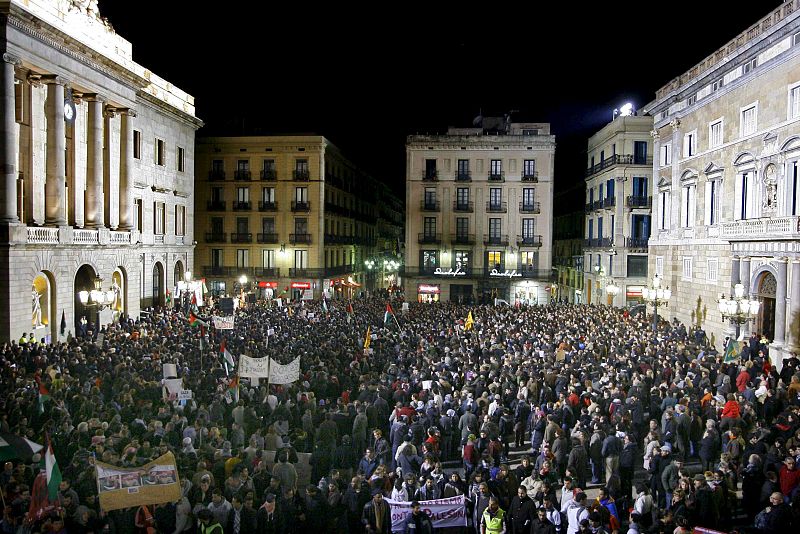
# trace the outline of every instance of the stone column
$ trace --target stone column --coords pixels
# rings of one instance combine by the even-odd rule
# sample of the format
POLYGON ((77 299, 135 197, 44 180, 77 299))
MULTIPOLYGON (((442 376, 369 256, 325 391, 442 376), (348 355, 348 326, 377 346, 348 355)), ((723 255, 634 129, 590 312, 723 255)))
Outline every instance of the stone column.
POLYGON ((794 349, 800 348, 800 260, 793 260, 791 264, 791 285, 790 296, 789 319, 789 340, 794 349))
POLYGON ((47 84, 47 97, 45 108, 47 131, 46 170, 45 203, 45 224, 53 226, 66 226, 66 191, 65 187, 66 173, 66 162, 65 151, 66 145, 64 111, 64 87, 66 80, 59 76, 43 76, 42 81, 47 84))
POLYGON ((104 180, 102 192, 103 204, 101 205, 104 218, 111 228, 115 229, 111 219, 111 195, 113 183, 111 172, 111 159, 113 148, 113 140, 112 136, 113 126, 112 121, 116 116, 117 110, 110 106, 105 106, 103 114, 104 118, 104 129, 103 172, 104 180))
POLYGON ((731 271, 731 280, 730 284, 732 288, 734 286, 740 282, 740 264, 741 258, 738 256, 733 256, 732 260, 731 271))
POLYGON ((103 175, 104 171, 103 160, 103 145, 104 141, 103 132, 103 107, 106 99, 101 96, 95 95, 85 95, 88 105, 87 152, 86 202, 85 209, 85 225, 89 228, 100 228, 104 227, 103 208, 103 175))
POLYGON ((781 258, 777 264, 777 277, 775 319, 775 332, 773 342, 778 345, 783 345, 785 341, 786 309, 787 276, 788 258, 781 258))
POLYGON ((134 168, 133 155, 133 122, 132 118, 137 116, 135 110, 131 109, 122 109, 120 113, 120 164, 119 187, 119 230, 129 230, 133 228, 131 213, 132 209, 132 198, 131 191, 133 166, 134 168))
POLYGON ((17 141, 15 118, 15 76, 14 71, 15 67, 21 65, 21 60, 5 52, 2 57, 2 80, 0 84, 0 99, 3 111, 0 123, 0 171, 1 184, 0 189, 4 194, 4 198, 0 204, 0 222, 9 223, 15 223, 19 221, 17 210, 17 182, 18 178, 17 163, 17 141))
POLYGON ((750 269, 751 257, 742 257, 740 264, 740 272, 739 283, 743 284, 745 290, 745 294, 750 294, 750 269))

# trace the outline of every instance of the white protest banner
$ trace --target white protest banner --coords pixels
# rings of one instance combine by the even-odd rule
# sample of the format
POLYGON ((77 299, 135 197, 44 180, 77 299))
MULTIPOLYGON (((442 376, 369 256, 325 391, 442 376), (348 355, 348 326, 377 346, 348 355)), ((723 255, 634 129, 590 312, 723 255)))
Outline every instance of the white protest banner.
POLYGON ((282 308, 282 298, 277 298, 276 301, 278 308, 282 308))
POLYGON ((267 336, 271 336, 275 334, 275 332, 274 328, 269 328, 267 331, 267 336))
POLYGON ((178 399, 178 395, 183 388, 183 383, 182 379, 163 379, 163 398, 170 401, 178 399))
MULTIPOLYGON (((422 510, 426 512, 432 522, 434 529, 453 527, 463 527, 467 525, 466 510, 464 495, 460 495, 452 498, 426 501, 419 501, 422 510)), ((412 513, 411 502, 400 502, 385 498, 390 507, 392 528, 392 532, 402 532, 404 521, 408 515, 412 513)))
POLYGON ((176 364, 164 363, 166 364, 162 364, 163 378, 167 379, 172 378, 177 378, 177 368, 176 364))
POLYGON ((269 376, 268 368, 269 364, 269 358, 252 358, 241 354, 239 362, 239 375, 243 377, 260 378, 264 377, 265 378, 269 376))
POLYGON ((270 383, 279 384, 289 384, 299 380, 300 372, 300 358, 299 356, 287 365, 280 364, 272 360, 270 364, 269 377, 270 383))
POLYGON ((230 330, 234 329, 235 317, 232 315, 227 317, 213 316, 213 321, 215 329, 220 330, 230 330))
POLYGON ((432 384, 432 380, 426 380, 422 382, 423 385, 423 389, 427 390, 431 389, 432 384))
POLYGON ((302 296, 302 300, 313 300, 313 290, 311 289, 305 289, 303 292, 302 296))

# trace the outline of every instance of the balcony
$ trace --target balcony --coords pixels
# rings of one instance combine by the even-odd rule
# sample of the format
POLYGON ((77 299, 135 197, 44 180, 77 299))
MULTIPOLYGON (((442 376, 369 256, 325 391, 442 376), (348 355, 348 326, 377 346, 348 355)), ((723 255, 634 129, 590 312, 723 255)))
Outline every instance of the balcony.
POLYGON ((251 179, 251 171, 247 170, 236 170, 234 173, 234 180, 239 181, 250 181, 251 179))
POLYGON ((509 238, 508 235, 496 235, 484 234, 484 245, 508 246, 509 242, 509 238))
POLYGON ((457 233, 455 234, 451 234, 450 237, 451 244, 466 245, 474 245, 476 240, 475 238, 475 234, 457 233))
POLYGON ((223 232, 208 232, 205 236, 206 243, 227 243, 227 234, 223 232))
POLYGON ((533 202, 527 203, 521 202, 519 206, 520 213, 525 214, 539 214, 541 210, 540 209, 540 202, 533 202))
POLYGON ((310 201, 295 201, 297 200, 291 202, 291 212, 306 212, 310 211, 310 201))
POLYGON ((455 178, 455 181, 462 182, 471 182, 472 180, 471 176, 471 172, 467 170, 468 171, 456 171, 454 178, 455 178))
POLYGON ((626 247, 635 251, 640 251, 647 252, 649 237, 640 237, 638 238, 625 238, 625 245, 626 247))
POLYGON ((532 266, 521 265, 523 266, 518 266, 517 271, 523 279, 530 279, 547 280, 551 278, 552 274, 552 270, 542 269, 538 269, 532 266))
POLYGON ((487 180, 491 182, 504 182, 505 180, 504 174, 501 170, 500 172, 490 172, 487 177, 487 180))
POLYGON ((276 244, 279 242, 277 233, 257 233, 257 242, 264 244, 276 244))
POLYGON ((424 181, 438 181, 438 171, 434 170, 433 171, 427 170, 426 170, 422 172, 421 179, 424 181))
POLYGON ((420 203, 420 211, 425 212, 440 212, 440 202, 433 200, 427 200, 423 199, 420 203))
POLYGON ((276 278, 280 277, 280 269, 275 267, 254 267, 253 270, 253 276, 261 278, 272 277, 276 278))
POLYGON ((208 200, 207 203, 207 211, 226 211, 226 202, 221 200, 208 200))
POLYGON ((252 207, 252 203, 249 201, 235 201, 231 204, 234 211, 249 211, 252 207))
POLYGON ((266 169, 260 171, 260 179, 263 181, 277 181, 277 171, 273 169, 266 169))
POLYGON ((637 196, 631 195, 627 197, 626 202, 628 208, 652 208, 652 196, 637 196))
POLYGON ((522 247, 542 247, 542 235, 525 235, 523 236, 517 236, 517 246, 522 247))
POLYGON ((276 202, 272 201, 259 201, 258 206, 258 210, 261 212, 273 211, 277 211, 277 206, 276 202))
POLYGON ((588 213, 592 211, 593 211, 593 202, 589 202, 585 204, 585 212, 588 213))
POLYGON ((653 162, 652 157, 647 158, 643 158, 632 155, 614 155, 591 167, 586 170, 586 178, 618 164, 629 165, 635 165, 652 166, 653 162))
POLYGON ((538 183, 538 171, 531 171, 533 172, 524 173, 521 177, 521 181, 523 182, 534 183, 538 183))
POLYGON ((442 240, 442 234, 438 234, 418 233, 418 244, 440 244, 442 240))
POLYGON ((296 234, 290 234, 289 240, 293 244, 311 244, 311 233, 298 233, 296 234))
POLYGON ((293 181, 309 181, 310 177, 310 172, 306 169, 295 169, 292 174, 293 181))
POLYGON ((330 213, 347 217, 351 217, 351 211, 346 207, 335 204, 330 202, 325 202, 325 211, 330 213))
POLYGON ((207 276, 233 276, 239 272, 234 267, 218 266, 202 266, 201 271, 202 275, 207 276))
POLYGON ((602 200, 602 204, 603 208, 608 208, 615 207, 616 203, 616 197, 612 196, 613 197, 607 197, 602 200))
POLYGON ((588 248, 592 248, 609 247, 613 244, 611 238, 606 237, 604 238, 593 238, 584 240, 584 247, 588 248))
POLYGON ((252 233, 231 233, 231 243, 252 243, 252 233))
POLYGON ((341 266, 329 267, 325 268, 324 272, 326 277, 333 276, 349 274, 354 272, 354 265, 342 265, 341 266))
POLYGON ((603 205, 603 200, 601 199, 599 200, 597 200, 592 203, 592 208, 593 210, 597 210, 602 209, 603 205))
POLYGON ((208 176, 208 180, 211 181, 224 181, 226 178, 226 174, 224 170, 210 170, 208 176))
POLYGON ((793 240, 800 239, 800 217, 796 216, 753 219, 722 223, 720 237, 736 241, 767 241, 792 239, 793 240))
POLYGON ((474 202, 461 202, 455 201, 453 204, 453 211, 455 212, 468 213, 472 213, 474 210, 474 202))
POLYGON ((490 213, 507 213, 507 202, 492 202, 490 201, 486 203, 486 211, 490 213))
POLYGON ((324 277, 325 273, 324 269, 310 268, 289 268, 289 277, 294 278, 320 278, 324 277))

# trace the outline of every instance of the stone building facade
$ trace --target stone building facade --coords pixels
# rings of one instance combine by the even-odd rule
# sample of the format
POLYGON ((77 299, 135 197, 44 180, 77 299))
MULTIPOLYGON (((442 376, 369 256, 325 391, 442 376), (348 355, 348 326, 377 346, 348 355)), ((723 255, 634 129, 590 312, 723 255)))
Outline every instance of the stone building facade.
POLYGON ((800 314, 800 220, 800 54, 800 0, 790 0, 782 4, 697 65, 659 90, 646 109, 654 118, 654 153, 653 173, 655 180, 652 229, 649 245, 649 272, 661 275, 673 293, 665 315, 703 327, 720 348, 723 337, 733 332, 733 324, 723 319, 716 303, 721 294, 729 295, 734 285, 741 282, 749 295, 762 301, 758 317, 741 329, 745 335, 753 330, 769 338, 774 362, 797 350, 800 343, 798 324, 800 314))
POLYGON ((0 131, 0 164, 3 195, 0 210, 0 339, 19 339, 23 333, 33 333, 36 338, 54 340, 80 328, 84 317, 88 323, 108 323, 121 313, 138 316, 143 307, 165 302, 170 289, 193 265, 193 169, 194 133, 203 123, 195 117, 193 98, 132 60, 132 47, 98 14, 96 2, 62 2, 54 0, 9 1, 0 4, 4 35, 0 101, 3 107, 0 131), (110 294, 106 307, 84 307, 77 293, 97 288, 110 294))

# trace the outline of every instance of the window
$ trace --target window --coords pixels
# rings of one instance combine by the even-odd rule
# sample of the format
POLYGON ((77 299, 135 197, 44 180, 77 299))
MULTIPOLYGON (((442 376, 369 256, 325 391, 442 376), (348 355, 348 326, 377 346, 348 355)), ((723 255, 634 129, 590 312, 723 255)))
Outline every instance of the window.
POLYGON ((134 159, 141 159, 142 139, 142 132, 138 130, 133 130, 133 155, 134 159))
POLYGON ((588 239, 593 239, 594 237, 594 221, 593 219, 589 219, 588 224, 588 239))
POLYGON ((308 250, 294 250, 294 265, 295 269, 304 269, 308 268, 308 250))
POLYGON ((222 217, 211 217, 211 231, 215 236, 219 236, 223 233, 224 221, 222 217))
POLYGON ((502 161, 498 159, 491 159, 490 162, 490 179, 499 179, 502 175, 502 161))
POLYGON ((487 251, 487 269, 494 269, 503 270, 502 252, 498 251, 487 251))
POLYGON ((522 251, 520 254, 520 265, 522 270, 528 271, 535 270, 538 264, 538 252, 534 251, 522 251))
POLYGON ((469 233, 469 218, 465 217, 457 217, 456 220, 456 233, 457 237, 465 238, 469 233))
POLYGON ((236 225, 237 233, 241 235, 241 234, 245 234, 249 233, 249 219, 246 217, 237 217, 236 221, 236 225))
POLYGON ((469 160, 465 159, 459 159, 457 163, 457 171, 456 180, 468 180, 470 177, 469 160))
POLYGON ((606 181, 606 198, 613 198, 615 195, 615 181, 613 178, 606 181))
POLYGON ((262 252, 262 262, 263 268, 268 269, 274 268, 276 264, 275 261, 275 250, 269 249, 264 249, 262 252))
POLYGON ((535 160, 530 159, 526 159, 523 163, 523 177, 535 177, 535 160))
POLYGON ((691 281, 692 277, 692 261, 693 261, 691 257, 683 257, 682 266, 682 280, 691 281))
POLYGON ((669 224, 670 220, 669 213, 669 203, 670 195, 669 191, 661 191, 659 195, 658 222, 658 230, 664 230, 669 229, 669 224))
POLYGON ((295 187, 295 199, 298 204, 308 204, 308 187, 295 187))
POLYGON ((759 59, 755 58, 745 63, 742 67, 742 72, 743 74, 747 74, 752 71, 757 67, 758 63, 758 60, 759 59))
POLYGON ((185 148, 178 146, 176 150, 176 167, 178 172, 185 172, 185 148))
POLYGON ((420 263, 424 271, 431 272, 438 266, 438 250, 420 250, 421 259, 420 263))
POLYGON ((598 239, 602 239, 604 237, 603 232, 603 217, 598 217, 597 222, 597 235, 598 239))
POLYGON ((134 201, 134 218, 135 216, 134 227, 136 231, 142 232, 143 212, 143 204, 141 198, 135 198, 134 201))
POLYGON ((794 119, 800 117, 800 83, 797 84, 789 88, 788 116, 789 119, 794 119))
POLYGON ((489 201, 490 205, 490 209, 500 209, 502 204, 502 188, 490 188, 490 199, 489 201))
POLYGON ((719 260, 716 258, 712 259, 708 259, 707 268, 707 282, 718 282, 718 272, 719 260))
POLYGON ((265 179, 270 179, 274 180, 276 178, 276 174, 275 159, 263 159, 262 178, 265 179))
POLYGON ((427 238, 434 238, 436 235, 436 217, 424 217, 424 236, 427 238))
POLYGON ((424 189, 424 201, 425 209, 435 209, 436 201, 436 188, 431 188, 429 187, 424 189))
POLYGON ((687 102, 687 106, 691 106, 695 104, 697 100, 697 93, 694 94, 688 97, 687 102))
POLYGON ((249 266, 249 249, 237 249, 237 253, 236 268, 245 268, 249 266))
POLYGON ((664 258, 663 256, 657 256, 655 259, 655 274, 663 278, 663 274, 664 258))
POLYGON ((690 228, 694 226, 695 214, 696 213, 695 208, 696 184, 687 184, 682 187, 681 206, 681 226, 685 228, 690 228))
POLYGON ((457 205, 459 209, 467 209, 469 205, 469 188, 457 188, 457 205))
POLYGON ((643 165, 647 164, 647 141, 634 141, 634 164, 643 165))
POLYGON ((643 278, 647 276, 647 256, 627 255, 627 277, 639 277, 643 278))
POLYGON ((20 123, 25 123, 25 100, 26 88, 21 80, 15 80, 14 85, 15 97, 14 95, 15 109, 15 122, 20 123))
POLYGON ((648 196, 648 181, 647 177, 640 177, 634 176, 632 181, 633 195, 635 197, 641 202, 643 200, 648 196))
POLYGON ((249 187, 237 187, 237 202, 241 203, 245 203, 249 202, 249 187))
POLYGON ((705 185, 704 212, 704 224, 708 226, 716 225, 718 222, 719 200, 721 181, 717 179, 709 179, 705 185))
POLYGON ((606 152, 602 151, 600 153, 600 159, 601 165, 605 160, 605 153, 606 152))
POLYGON ((683 153, 683 157, 691 157, 697 154, 697 135, 696 130, 684 135, 683 153))
POLYGON ((741 109, 741 135, 744 136, 750 135, 756 132, 757 124, 757 104, 753 104, 741 109))
POLYGON ((275 217, 262 217, 262 233, 267 234, 276 234, 275 227, 275 217))
POLYGON ((456 266, 460 266, 461 270, 467 272, 471 264, 471 251, 463 251, 459 250, 454 252, 454 258, 456 266))
POLYGON ((275 202, 275 187, 262 187, 262 200, 265 204, 269 203, 271 204, 275 202))
POLYGON ((711 92, 715 92, 720 89, 724 86, 724 80, 723 78, 719 78, 711 84, 711 92))
POLYGON ((635 240, 644 240, 649 239, 650 229, 650 215, 636 214, 631 216, 631 237, 635 240))
POLYGON ((501 236, 502 225, 501 224, 502 220, 499 218, 489 218, 489 235, 490 239, 499 240, 501 236))
POLYGON ((751 190, 755 181, 755 177, 753 171, 745 171, 737 175, 735 185, 734 208, 735 219, 741 220, 750 218, 754 216, 752 203, 754 195, 751 190))
POLYGON ((789 211, 789 215, 798 215, 799 208, 798 203, 798 188, 800 179, 798 166, 799 167, 798 161, 793 161, 789 163, 789 177, 790 197, 787 203, 787 210, 789 211))
POLYGON ((535 188, 523 188, 522 193, 522 197, 523 207, 527 209, 533 208, 535 201, 535 188))
POLYGON ((154 234, 159 235, 163 235, 165 227, 165 203, 161 202, 154 202, 154 234))
POLYGON ((532 240, 535 235, 535 219, 531 218, 526 218, 522 220, 522 234, 523 240, 528 241, 532 240))
POLYGON ((175 235, 181 236, 185 236, 185 206, 181 205, 175 205, 175 235))
POLYGON ((211 198, 213 203, 220 203, 224 200, 223 187, 212 187, 211 194, 211 198))
POLYGON ((433 180, 437 178, 437 165, 436 159, 425 159, 425 179, 433 180))
POLYGON ((664 143, 660 148, 660 166, 666 166, 671 165, 671 161, 672 149, 671 143, 664 143))
POLYGON ((303 217, 298 217, 294 219, 295 234, 299 234, 304 235, 308 233, 308 222, 307 218, 303 217))
POLYGON ((212 267, 222 267, 224 263, 223 262, 223 249, 211 249, 211 261, 212 267))
POLYGON ((155 140, 155 164, 161 166, 165 166, 166 158, 165 141, 157 138, 155 140))
POLYGON ((710 124, 709 129, 709 148, 715 148, 721 146, 723 143, 723 121, 724 120, 720 119, 710 124))

